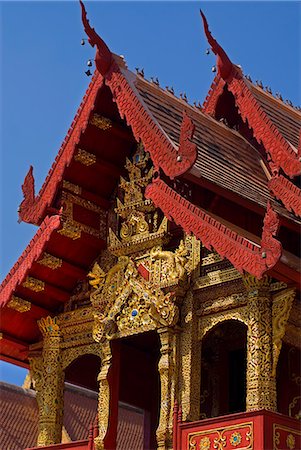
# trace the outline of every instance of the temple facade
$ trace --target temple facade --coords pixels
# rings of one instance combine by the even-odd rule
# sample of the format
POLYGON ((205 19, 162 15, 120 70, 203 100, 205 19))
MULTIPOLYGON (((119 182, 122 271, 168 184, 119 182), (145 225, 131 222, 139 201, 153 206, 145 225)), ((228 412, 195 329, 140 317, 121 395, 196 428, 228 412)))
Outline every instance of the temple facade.
POLYGON ((113 53, 90 25, 81 1, 83 25, 91 45, 96 48, 95 73, 52 167, 39 193, 35 193, 33 170, 31 166, 22 186, 24 197, 19 210, 20 220, 37 225, 37 232, 1 285, 1 359, 29 368, 28 387, 34 389, 38 410, 37 448, 53 449, 118 450, 292 450, 301 448, 300 273, 300 239, 301 111, 289 103, 273 96, 270 90, 246 77, 211 34, 205 16, 201 13, 206 37, 216 60, 216 74, 203 106, 190 105, 185 97, 177 98, 171 89, 162 89, 156 81, 148 81, 142 72, 132 73, 123 58, 113 53), (86 439, 72 442, 64 432, 64 411, 70 411, 66 392, 73 384, 98 394, 93 421, 85 421, 86 439))

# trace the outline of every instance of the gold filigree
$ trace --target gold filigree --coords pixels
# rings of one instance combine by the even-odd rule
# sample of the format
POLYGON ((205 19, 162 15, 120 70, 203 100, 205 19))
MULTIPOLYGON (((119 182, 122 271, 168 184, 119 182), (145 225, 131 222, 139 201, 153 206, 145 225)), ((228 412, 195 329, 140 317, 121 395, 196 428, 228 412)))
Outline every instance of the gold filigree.
POLYGON ((211 445, 211 443, 210 438, 206 436, 207 437, 202 438, 200 441, 199 449, 202 450, 209 450, 211 445))
POLYGON ((295 439, 293 435, 292 434, 288 434, 286 441, 286 443, 290 450, 293 450, 295 447, 295 439))
POLYGON ((42 317, 38 322, 38 324, 39 328, 43 335, 47 335, 50 333, 55 333, 59 331, 59 328, 58 321, 57 317, 53 317, 47 316, 46 318, 42 317))
POLYGON ((235 432, 231 434, 230 438, 230 442, 232 446, 236 447, 241 443, 242 439, 242 437, 240 433, 239 432, 235 432))
MULTIPOLYGON (((245 435, 245 440, 249 442, 240 447, 236 450, 253 450, 253 422, 247 422, 245 423, 240 423, 223 427, 210 429, 189 433, 188 436, 189 450, 193 450, 198 448, 202 448, 201 445, 202 440, 207 437, 207 438, 211 437, 213 444, 213 448, 217 450, 222 450, 226 447, 227 443, 227 434, 232 431, 234 431, 231 436, 230 441, 231 445, 235 446, 239 445, 242 441, 242 430, 245 429, 243 434, 245 435), (240 440, 239 444, 236 443, 236 439, 240 440), (234 438, 232 443, 232 437, 234 438)), ((206 444, 210 441, 204 441, 206 444)))
POLYGON ((212 286, 231 281, 236 280, 241 278, 241 275, 236 269, 232 268, 226 268, 228 269, 221 270, 217 270, 210 272, 206 275, 197 279, 196 280, 194 286, 194 290, 207 288, 212 286))
POLYGON ((294 449, 296 445, 296 437, 300 444, 300 441, 301 433, 299 428, 300 427, 296 425, 296 429, 284 426, 279 424, 273 423, 273 450, 282 450, 282 447, 283 448, 281 444, 284 440, 285 439, 286 444, 290 450, 294 449), (281 447, 278 446, 281 445, 281 447))
POLYGON ((63 180, 63 188, 68 190, 73 193, 77 195, 81 195, 82 191, 82 190, 81 186, 76 185, 67 180, 63 180))
POLYGON ((248 326, 249 320, 248 312, 246 308, 242 307, 238 308, 232 310, 223 312, 223 311, 211 315, 205 316, 200 318, 199 325, 199 339, 203 339, 206 334, 214 327, 218 324, 228 320, 237 320, 243 323, 248 326))
POLYGON ((250 275, 245 275, 243 280, 247 290, 248 298, 248 303, 247 308, 249 320, 247 343, 247 396, 246 403, 247 411, 261 409, 276 410, 276 380, 272 373, 272 307, 270 293, 270 279, 265 275, 260 281, 250 275))
POLYGON ((273 300, 272 309, 273 347, 273 368, 272 372, 273 376, 276 376, 276 370, 279 356, 282 345, 282 340, 285 333, 286 327, 292 307, 295 296, 295 290, 291 289, 287 289, 281 292, 274 295, 273 300))
POLYGON ((104 131, 105 131, 112 128, 113 125, 111 120, 105 117, 98 114, 94 113, 89 123, 104 131))
POLYGON ((76 153, 74 157, 74 160, 86 166, 90 166, 96 164, 96 155, 88 152, 84 150, 79 148, 76 153))
POLYGON ((31 307, 31 303, 30 302, 23 299, 14 295, 12 295, 10 300, 7 305, 8 307, 13 309, 21 313, 24 313, 30 311, 31 307))
POLYGON ((42 258, 37 261, 38 263, 53 270, 54 270, 61 267, 63 262, 62 259, 59 258, 52 255, 48 253, 44 252, 42 256, 42 258))
POLYGON ((33 277, 31 277, 27 276, 25 280, 22 284, 22 286, 35 292, 40 292, 44 290, 45 288, 45 282, 44 282, 33 277))
POLYGON ((74 224, 72 221, 66 221, 65 223, 64 221, 63 228, 59 230, 58 229, 58 233, 64 236, 73 240, 76 240, 81 238, 81 230, 79 226, 74 224))
POLYGON ((216 299, 209 300, 202 303, 197 313, 199 316, 203 315, 212 314, 219 311, 240 307, 246 305, 247 301, 246 293, 235 293, 226 297, 219 297, 216 299))

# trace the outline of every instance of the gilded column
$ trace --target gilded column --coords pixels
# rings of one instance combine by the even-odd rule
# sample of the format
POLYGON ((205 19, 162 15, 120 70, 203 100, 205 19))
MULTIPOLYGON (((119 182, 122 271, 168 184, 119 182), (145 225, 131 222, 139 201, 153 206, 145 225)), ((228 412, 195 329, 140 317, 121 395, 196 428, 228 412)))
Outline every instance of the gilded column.
POLYGON ((176 374, 176 362, 177 340, 177 334, 174 330, 167 328, 162 328, 158 330, 161 344, 161 350, 160 348, 161 355, 158 366, 161 386, 161 399, 159 424, 156 432, 157 442, 157 450, 165 450, 172 449, 173 414, 173 409, 175 400, 176 374))
POLYGON ((97 436, 94 441, 96 450, 105 450, 105 439, 108 429, 109 425, 110 407, 110 395, 109 372, 111 367, 112 361, 112 354, 111 350, 110 341, 104 340, 101 344, 101 368, 100 372, 98 376, 99 385, 98 408, 98 424, 99 432, 97 436))
POLYGON ((276 410, 276 381, 273 372, 273 350, 272 327, 272 306, 270 294, 270 285, 269 278, 265 276, 261 280, 257 280, 254 276, 246 275, 244 281, 248 295, 248 303, 247 307, 248 313, 247 363, 247 390, 246 407, 247 411, 263 409, 272 410, 276 410))
POLYGON ((60 350, 60 332, 56 318, 47 317, 41 319, 38 323, 41 332, 43 336, 43 341, 42 364, 41 376, 37 388, 41 392, 38 396, 38 401, 40 413, 39 420, 38 446, 44 446, 59 443, 61 442, 63 420, 64 372, 62 368, 60 350))
POLYGON ((198 338, 198 319, 195 310, 195 306, 196 302, 193 302, 193 293, 189 290, 183 302, 182 312, 183 314, 182 327, 183 331, 181 337, 181 375, 180 379, 181 391, 181 399, 180 403, 182 408, 183 421, 192 421, 199 420, 200 416, 201 376, 201 342, 198 338))

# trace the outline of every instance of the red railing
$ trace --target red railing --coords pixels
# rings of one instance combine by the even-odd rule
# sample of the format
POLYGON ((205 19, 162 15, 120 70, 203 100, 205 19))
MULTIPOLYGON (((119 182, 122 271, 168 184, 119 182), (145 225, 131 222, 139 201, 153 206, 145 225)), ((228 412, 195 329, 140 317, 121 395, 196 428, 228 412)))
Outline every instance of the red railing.
POLYGON ((182 416, 180 408, 176 404, 174 412, 174 427, 173 450, 191 450, 195 449, 210 450, 294 450, 301 449, 301 434, 300 421, 284 415, 263 410, 233 414, 225 416, 202 420, 195 422, 182 422, 182 416))

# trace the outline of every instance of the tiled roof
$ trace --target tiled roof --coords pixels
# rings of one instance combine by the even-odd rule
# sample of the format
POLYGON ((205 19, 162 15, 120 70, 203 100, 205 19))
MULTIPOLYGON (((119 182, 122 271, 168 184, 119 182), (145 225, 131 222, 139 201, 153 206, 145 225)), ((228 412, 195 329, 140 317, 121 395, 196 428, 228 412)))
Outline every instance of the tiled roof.
POLYGON ((281 133, 290 143, 294 145, 296 149, 298 148, 299 136, 301 128, 301 112, 291 106, 286 104, 281 100, 276 98, 271 94, 265 91, 260 87, 250 83, 250 86, 253 94, 271 120, 281 133))
MULTIPOLYGON (((1 450, 21 450, 35 446, 37 441, 38 429, 38 408, 35 396, 35 391, 6 383, 0 381, 0 404, 1 416, 0 421, 1 425, 0 430, 0 434, 1 450)), ((97 394, 86 389, 76 387, 66 383, 65 387, 64 408, 64 427, 68 435, 72 441, 77 440, 87 439, 89 426, 94 421, 97 410, 97 394)))
MULTIPOLYGON (((38 431, 38 408, 34 390, 21 387, 0 381, 0 450, 22 450, 36 446, 38 431)), ((84 388, 65 383, 64 408, 64 427, 67 435, 71 441, 75 441, 88 439, 89 426, 94 423, 97 412, 97 393, 84 388)), ((118 432, 117 436, 118 442, 118 449, 122 450, 135 448, 135 450, 143 449, 143 436, 144 418, 143 412, 122 403, 119 406, 119 411, 118 432)))
MULTIPOLYGON (((268 200, 273 199, 269 191, 267 183, 268 181, 263 169, 263 161, 256 149, 250 144, 237 132, 203 113, 197 108, 192 106, 139 76, 137 76, 136 86, 143 100, 155 118, 168 136, 177 146, 179 142, 179 137, 183 111, 185 109, 195 125, 195 130, 193 140, 197 145, 198 153, 197 159, 191 171, 193 175, 203 178, 265 208, 268 200)), ((282 215, 293 220, 297 219, 282 206, 275 205, 275 209, 282 215)))

